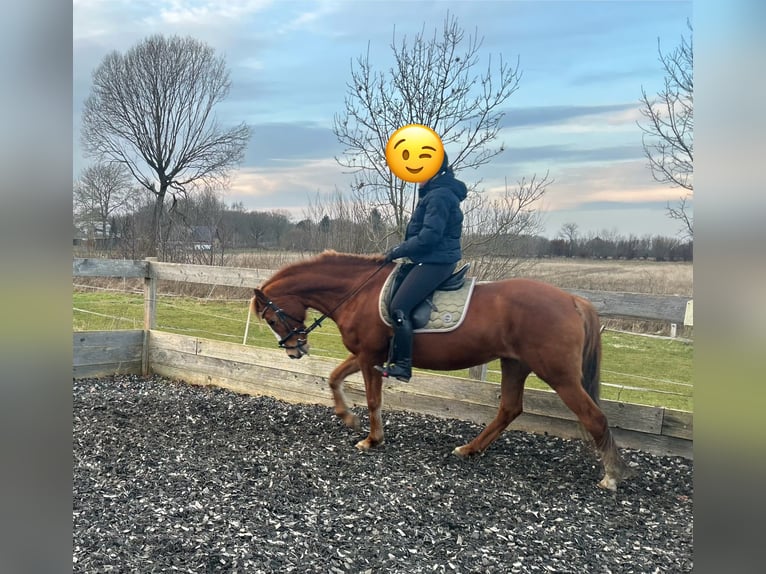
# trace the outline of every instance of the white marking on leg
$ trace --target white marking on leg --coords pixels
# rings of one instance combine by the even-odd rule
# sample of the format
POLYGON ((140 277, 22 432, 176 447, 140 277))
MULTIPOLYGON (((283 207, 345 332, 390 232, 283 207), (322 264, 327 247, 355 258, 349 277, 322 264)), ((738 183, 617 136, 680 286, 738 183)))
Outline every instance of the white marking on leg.
POLYGON ((603 489, 613 491, 613 492, 617 490, 617 486, 618 482, 615 478, 607 474, 602 479, 598 484, 599 487, 603 489))

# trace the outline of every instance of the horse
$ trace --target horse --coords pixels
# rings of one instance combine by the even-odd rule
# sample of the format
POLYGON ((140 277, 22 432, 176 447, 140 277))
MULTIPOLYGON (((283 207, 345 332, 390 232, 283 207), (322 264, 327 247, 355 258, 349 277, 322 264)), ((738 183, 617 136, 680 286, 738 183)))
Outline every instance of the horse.
MULTIPOLYGON (((522 413, 525 380, 533 372, 551 387, 578 419, 587 442, 594 446, 604 468, 604 477, 597 483, 600 488, 616 491, 618 483, 634 473, 621 457, 604 413, 599 406, 601 347, 600 319, 593 305, 585 299, 543 282, 524 278, 477 283, 462 324, 450 332, 414 334, 413 365, 418 368, 437 370, 457 370, 501 360, 500 402, 497 414, 473 440, 454 449, 455 456, 466 457, 481 453, 522 413)), ((373 367, 382 364, 387 357, 392 329, 381 320, 378 300, 381 289, 395 263, 386 263, 382 255, 359 255, 326 251, 318 255, 281 268, 254 290, 249 310, 266 322, 289 357, 299 359, 310 352, 309 333, 328 317, 336 323, 344 345, 351 353, 328 377, 337 416, 349 427, 359 429, 359 419, 349 411, 343 392, 343 381, 350 374, 361 370, 364 382, 369 419, 369 434, 355 445, 359 450, 367 450, 384 443, 382 416, 382 374, 373 367), (306 319, 309 307, 321 313, 321 317, 307 328, 306 319)))

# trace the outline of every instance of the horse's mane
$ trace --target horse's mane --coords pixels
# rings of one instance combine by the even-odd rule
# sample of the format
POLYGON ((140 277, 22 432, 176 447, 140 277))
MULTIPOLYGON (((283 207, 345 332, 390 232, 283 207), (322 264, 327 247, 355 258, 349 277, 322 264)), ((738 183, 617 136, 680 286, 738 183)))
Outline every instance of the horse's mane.
POLYGON ((282 268, 273 275, 271 279, 264 284, 270 283, 275 280, 299 273, 318 264, 346 269, 349 267, 367 266, 379 264, 383 263, 383 255, 379 254, 372 254, 368 255, 362 254, 343 253, 328 249, 313 257, 295 262, 282 268))
POLYGON ((343 253, 328 249, 313 258, 314 261, 325 261, 329 263, 340 262, 344 264, 353 262, 362 263, 381 263, 384 257, 380 254, 373 254, 369 255, 361 254, 343 253))

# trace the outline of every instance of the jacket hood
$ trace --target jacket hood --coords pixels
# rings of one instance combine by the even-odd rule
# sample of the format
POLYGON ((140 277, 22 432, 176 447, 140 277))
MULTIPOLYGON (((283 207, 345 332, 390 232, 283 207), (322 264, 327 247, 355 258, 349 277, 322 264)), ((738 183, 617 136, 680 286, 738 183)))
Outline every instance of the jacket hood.
POLYGON ((453 169, 449 165, 448 157, 445 150, 442 164, 437 174, 423 186, 421 193, 425 193, 430 190, 439 187, 445 187, 451 189, 458 199, 462 202, 467 196, 467 187, 463 182, 455 178, 453 169))
POLYGON ((440 168, 438 173, 441 173, 442 171, 449 170, 451 171, 451 168, 449 166, 448 156, 445 149, 442 164, 440 168))

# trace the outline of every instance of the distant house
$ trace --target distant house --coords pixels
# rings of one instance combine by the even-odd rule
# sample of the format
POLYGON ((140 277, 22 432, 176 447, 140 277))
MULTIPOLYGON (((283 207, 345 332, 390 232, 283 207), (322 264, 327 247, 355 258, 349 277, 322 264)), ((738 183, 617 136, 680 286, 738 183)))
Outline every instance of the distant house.
POLYGON ((100 222, 88 221, 82 221, 74 223, 74 229, 73 246, 87 246, 98 249, 102 249, 114 247, 119 240, 119 235, 116 229, 112 230, 112 225, 107 221, 104 225, 100 222))
POLYGON ((79 246, 87 244, 87 233, 86 226, 82 223, 78 222, 73 224, 73 246, 79 246))
POLYGON ((212 250, 216 243, 221 239, 217 228, 212 226, 193 226, 191 229, 191 238, 193 249, 196 251, 208 251, 212 250))

